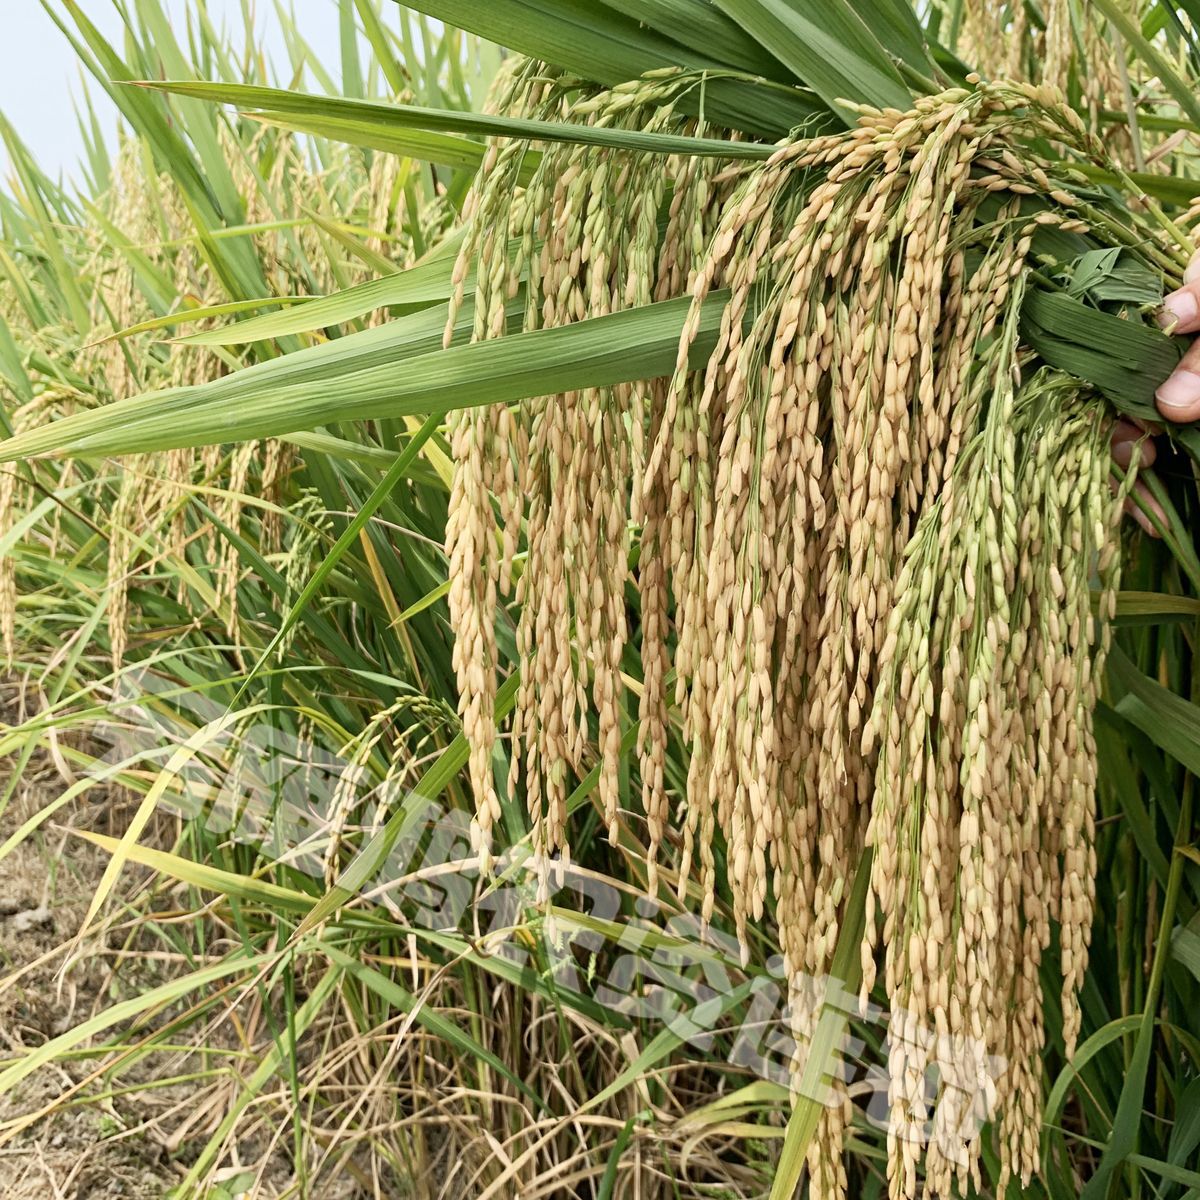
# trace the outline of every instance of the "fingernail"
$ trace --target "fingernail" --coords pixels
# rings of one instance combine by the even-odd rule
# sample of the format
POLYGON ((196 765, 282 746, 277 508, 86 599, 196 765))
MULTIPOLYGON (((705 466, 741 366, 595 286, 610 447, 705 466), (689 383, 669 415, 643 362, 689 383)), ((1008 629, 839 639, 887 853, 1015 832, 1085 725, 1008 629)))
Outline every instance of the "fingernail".
POLYGON ((1197 409, 1200 405, 1200 375, 1186 369, 1178 369, 1156 391, 1159 411, 1170 417, 1197 409))
POLYGON ((1197 299, 1189 289, 1181 289, 1165 297, 1163 307, 1159 315, 1159 324, 1165 328, 1174 322, 1181 326, 1186 325, 1195 320, 1198 312, 1197 299))
POLYGON ((1200 255, 1196 255, 1191 261, 1185 271, 1184 278, 1186 283, 1193 283, 1200 279, 1200 255))

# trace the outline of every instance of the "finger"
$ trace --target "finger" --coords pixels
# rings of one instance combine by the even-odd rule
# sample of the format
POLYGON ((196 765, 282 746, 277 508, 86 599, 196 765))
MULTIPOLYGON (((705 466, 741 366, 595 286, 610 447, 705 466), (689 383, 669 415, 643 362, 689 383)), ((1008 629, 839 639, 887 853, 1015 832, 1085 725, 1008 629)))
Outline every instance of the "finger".
POLYGON ((1175 371, 1157 390, 1156 394, 1158 411, 1168 420, 1176 422, 1192 421, 1200 417, 1200 341, 1196 341, 1186 352, 1175 371))
POLYGON ((1129 415, 1125 415, 1120 419, 1122 423, 1129 424, 1141 432, 1156 436, 1162 433, 1164 428, 1160 423, 1144 419, 1129 415))
POLYGON ((1191 261, 1184 274, 1184 286, 1166 297, 1158 319, 1161 326, 1178 335, 1200 331, 1200 252, 1191 261))
POLYGON ((1112 457, 1121 468, 1127 470, 1131 464, 1135 448, 1138 448, 1140 467, 1147 468, 1152 466, 1156 458, 1156 448, 1154 442, 1147 437, 1143 429, 1130 420, 1122 419, 1114 425, 1110 440, 1112 457))
POLYGON ((1164 329, 1175 334, 1193 333, 1200 330, 1200 279, 1166 296, 1158 317, 1158 323, 1164 329))
POLYGON ((1157 538, 1161 536, 1157 527, 1149 514, 1145 509, 1149 509, 1165 528, 1167 521, 1165 512, 1144 483, 1138 481, 1134 487, 1135 495, 1128 498, 1125 503, 1125 511, 1151 536, 1157 538))

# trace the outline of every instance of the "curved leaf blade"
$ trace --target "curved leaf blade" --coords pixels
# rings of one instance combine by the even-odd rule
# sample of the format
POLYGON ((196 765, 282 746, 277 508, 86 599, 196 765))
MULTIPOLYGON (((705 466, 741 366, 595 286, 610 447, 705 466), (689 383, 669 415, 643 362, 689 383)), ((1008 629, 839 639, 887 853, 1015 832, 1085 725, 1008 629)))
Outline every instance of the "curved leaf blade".
MULTIPOLYGON (((508 403, 583 388, 608 386, 667 375, 675 368, 679 340, 691 302, 685 297, 551 329, 537 330, 488 341, 440 347, 446 312, 441 306, 375 329, 239 371, 212 383, 151 393, 84 411, 0 443, 0 462, 47 456, 97 457, 277 437, 339 421, 430 415, 483 404, 508 403)), ((727 293, 714 293, 702 309, 690 363, 702 363, 714 345, 727 293)), ((464 333, 468 314, 459 318, 464 333)))

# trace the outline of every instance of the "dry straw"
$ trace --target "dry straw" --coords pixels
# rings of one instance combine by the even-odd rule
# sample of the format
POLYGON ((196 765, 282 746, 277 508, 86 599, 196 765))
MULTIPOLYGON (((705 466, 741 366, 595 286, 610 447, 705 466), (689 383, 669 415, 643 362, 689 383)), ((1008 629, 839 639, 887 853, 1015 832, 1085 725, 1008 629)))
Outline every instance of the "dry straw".
MULTIPOLYGON (((851 131, 782 144, 769 161, 748 169, 564 145, 547 146, 527 188, 516 187, 525 145, 492 147, 471 204, 458 281, 476 264, 475 337, 562 324, 671 296, 693 297, 673 378, 462 414, 455 429, 456 474, 448 538, 458 678, 478 809, 473 835, 485 860, 500 806, 493 771, 497 607, 509 592, 522 527, 529 551, 516 585, 521 676, 514 745, 539 853, 567 860, 566 798, 574 780, 596 760, 604 819, 616 831, 624 654, 636 634, 644 666, 637 740, 653 890, 660 847, 678 830, 681 888, 698 871, 706 920, 714 909, 716 831, 722 835, 739 936, 774 902, 801 1040, 814 1014, 802 980, 828 973, 851 880, 868 847, 873 853, 863 965, 865 998, 880 967, 889 1005, 935 1037, 893 1040, 890 1056, 889 1194, 935 1196, 960 1195, 978 1175, 979 1136, 927 1126, 926 1071, 936 1063, 946 1083, 986 1076, 989 1055, 1011 1064, 981 1104, 1001 1130, 1004 1176, 1028 1180, 1038 1164, 1043 1008, 1038 968, 1055 920, 1061 931, 1065 1036, 1073 1047, 1092 907, 1095 750, 1090 726, 1118 569, 1116 522, 1124 498, 1109 491, 1104 405, 1063 374, 1030 370, 1019 337, 1020 306, 1043 227, 1082 232, 1069 186, 1027 148, 1039 136, 1096 157, 1097 143, 1052 88, 996 83, 921 99, 910 113, 865 109, 851 131), (700 370, 688 366, 703 303, 718 290, 729 294, 716 347, 700 370), (673 721, 689 752, 686 788, 673 818, 663 770, 673 721), (640 624, 631 630, 626 588, 640 589, 640 624)), ((695 130, 672 106, 691 80, 669 74, 595 94, 530 62, 512 75, 505 110, 620 128, 695 130)), ((815 1197, 846 1194, 840 1151, 847 1110, 827 1110, 809 1160, 815 1197)))

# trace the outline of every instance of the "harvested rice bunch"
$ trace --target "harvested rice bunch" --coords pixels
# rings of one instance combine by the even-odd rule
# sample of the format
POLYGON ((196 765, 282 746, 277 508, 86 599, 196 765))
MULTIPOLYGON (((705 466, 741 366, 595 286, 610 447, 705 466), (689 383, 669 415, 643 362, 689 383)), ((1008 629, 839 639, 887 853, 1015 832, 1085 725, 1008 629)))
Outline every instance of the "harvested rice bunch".
MULTIPOLYGON (((863 998, 881 977, 891 1011, 932 1036, 891 1039, 889 1177, 892 1197, 915 1197, 922 1160, 929 1196, 961 1195, 978 1176, 979 1125, 924 1095, 935 1062, 946 1092, 970 1083, 981 1118, 999 1121, 1006 1173, 1027 1181, 1037 1166, 1043 1009, 1038 967, 1054 920, 1060 926, 1065 1037, 1074 1046, 1092 906, 1095 754, 1091 723, 1119 568, 1117 521, 1125 498, 1108 487, 1108 401, 1030 350, 1026 299, 1063 248, 1144 245, 1154 234, 1110 218, 1075 176, 1039 160, 1030 146, 1048 140, 1094 163, 1104 150, 1053 88, 990 83, 926 98, 909 111, 863 109, 855 129, 786 143, 754 168, 558 144, 546 147, 523 188, 524 144, 491 148, 455 278, 475 272, 475 337, 503 336, 515 313, 525 329, 559 325, 659 299, 692 296, 673 377, 461 414, 454 434, 457 469, 448 538, 461 708, 477 802, 474 836, 484 861, 500 806, 493 777, 496 620, 524 523, 528 553, 517 584, 521 681, 513 735, 539 855, 568 860, 567 791, 596 755, 604 816, 615 835, 633 528, 643 670, 638 739, 652 891, 662 843, 678 828, 681 892, 698 869, 706 920, 713 910, 719 832, 740 939, 773 903, 789 975, 799 1077, 818 1005, 808 981, 828 974, 853 878, 870 856, 863 998), (690 752, 686 788, 673 821, 663 766, 673 720, 690 752), (723 312, 714 350, 697 356, 702 311, 716 303, 723 312), (997 1056, 1008 1068, 980 1091, 997 1056)), ((616 128, 696 130, 674 107, 693 80, 669 74, 595 94, 529 63, 513 76, 507 110, 616 128)), ((849 1103, 826 1109, 809 1161, 815 1197, 845 1194, 840 1152, 849 1103)))

